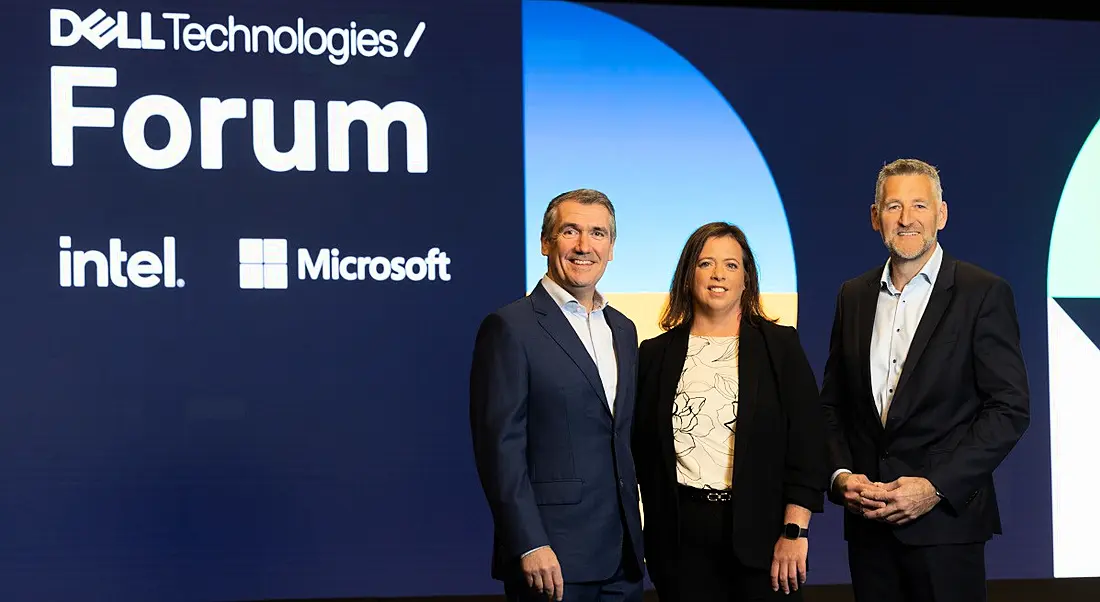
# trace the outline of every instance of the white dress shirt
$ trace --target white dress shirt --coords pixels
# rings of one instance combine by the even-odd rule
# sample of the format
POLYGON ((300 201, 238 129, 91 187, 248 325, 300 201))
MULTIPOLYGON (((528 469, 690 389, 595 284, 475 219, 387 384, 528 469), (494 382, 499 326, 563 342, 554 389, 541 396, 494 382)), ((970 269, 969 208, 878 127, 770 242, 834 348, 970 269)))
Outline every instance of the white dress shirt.
MULTIPOLYGON (((882 272, 870 348, 869 361, 871 384, 878 419, 884 424, 915 332, 923 316, 942 263, 943 249, 937 241, 936 249, 917 275, 900 291, 894 286, 890 274, 891 262, 888 260, 882 272)), ((840 474, 851 471, 845 467, 833 472, 830 483, 840 474)))

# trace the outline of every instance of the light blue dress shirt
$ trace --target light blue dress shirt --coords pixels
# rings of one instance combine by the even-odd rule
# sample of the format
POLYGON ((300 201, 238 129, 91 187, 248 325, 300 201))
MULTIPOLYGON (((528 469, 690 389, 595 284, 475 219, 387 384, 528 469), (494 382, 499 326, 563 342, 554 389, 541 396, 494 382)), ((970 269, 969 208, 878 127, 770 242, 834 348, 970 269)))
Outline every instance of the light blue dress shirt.
MULTIPOLYGON (((894 285, 890 276, 891 262, 887 261, 880 278, 880 290, 877 301, 869 358, 871 384, 878 420, 884 423, 914 335, 927 306, 942 263, 943 251, 937 240, 935 251, 916 276, 900 291, 894 285)), ((840 468, 831 475, 830 486, 839 474, 852 471, 846 468, 840 468)))
POLYGON ((561 309, 588 352, 598 369, 610 411, 614 412, 618 372, 612 332, 605 315, 606 301, 597 291, 594 296, 592 312, 590 312, 566 290, 551 279, 548 274, 540 281, 551 297, 561 309))
POLYGON ((890 262, 888 261, 882 273, 869 355, 871 384, 878 416, 884 423, 915 332, 923 316, 942 263, 943 251, 937 242, 935 251, 916 276, 900 291, 894 285, 890 276, 890 262))

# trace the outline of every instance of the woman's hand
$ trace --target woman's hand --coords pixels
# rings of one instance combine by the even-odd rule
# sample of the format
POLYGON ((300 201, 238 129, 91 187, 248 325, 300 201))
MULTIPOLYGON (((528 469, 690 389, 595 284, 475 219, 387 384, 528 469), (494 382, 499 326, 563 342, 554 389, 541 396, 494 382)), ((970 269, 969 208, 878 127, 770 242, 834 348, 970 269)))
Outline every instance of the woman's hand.
MULTIPOLYGON (((807 576, 808 539, 802 536, 795 539, 790 539, 780 536, 773 550, 773 559, 771 567, 771 583, 773 591, 778 591, 782 589, 785 594, 798 590, 801 585, 805 583, 807 576)), ((796 504, 787 504, 784 517, 784 524, 796 524, 804 529, 808 528, 811 514, 808 509, 796 504)))
POLYGON ((783 590, 785 594, 798 590, 800 585, 806 582, 808 547, 808 539, 803 537, 793 540, 780 536, 774 548, 771 570, 771 583, 773 591, 783 590))

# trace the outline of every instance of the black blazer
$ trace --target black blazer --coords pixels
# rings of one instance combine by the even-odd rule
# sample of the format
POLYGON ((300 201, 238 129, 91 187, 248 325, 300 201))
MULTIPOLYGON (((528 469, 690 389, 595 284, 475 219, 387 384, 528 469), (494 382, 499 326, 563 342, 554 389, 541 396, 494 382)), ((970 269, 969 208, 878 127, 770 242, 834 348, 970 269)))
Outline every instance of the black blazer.
MULTIPOLYGON (((825 461, 825 429, 819 405, 817 383, 794 328, 765 322, 755 325, 742 321, 739 345, 739 396, 733 470, 733 540, 737 557, 748 567, 769 568, 775 544, 781 533, 786 504, 795 503, 816 512, 823 511, 824 493, 829 475, 825 461)), ((633 446, 644 513, 645 560, 653 583, 662 585, 676 579, 679 520, 676 469, 672 427, 672 406, 688 348, 690 327, 685 324, 641 343, 639 354, 639 380, 633 446)))
POLYGON ((503 581, 522 579, 519 559, 524 552, 549 544, 559 560, 565 582, 600 581, 611 577, 619 567, 626 547, 626 562, 642 569, 642 541, 636 482, 630 448, 636 381, 637 332, 631 320, 610 306, 605 309, 605 317, 612 331, 618 369, 614 415, 610 410, 598 369, 559 306, 540 283, 530 294, 488 315, 480 326, 475 343, 470 380, 470 417, 476 467, 493 517, 494 529, 492 576, 503 581))
MULTIPOLYGON (((926 515, 893 531, 901 542, 918 545, 986 542, 1001 527, 992 474, 1029 426, 1029 388, 1019 342, 1019 329, 1011 288, 1002 278, 945 254, 923 317, 917 327, 883 428, 871 388, 869 354, 883 265, 843 284, 838 295, 829 353, 822 386, 822 402, 830 435, 829 454, 832 469, 846 468, 866 475, 873 481, 888 482, 902 476, 925 476, 946 497, 926 515)), ((845 513, 845 538, 853 542, 881 526, 849 512, 845 513)))

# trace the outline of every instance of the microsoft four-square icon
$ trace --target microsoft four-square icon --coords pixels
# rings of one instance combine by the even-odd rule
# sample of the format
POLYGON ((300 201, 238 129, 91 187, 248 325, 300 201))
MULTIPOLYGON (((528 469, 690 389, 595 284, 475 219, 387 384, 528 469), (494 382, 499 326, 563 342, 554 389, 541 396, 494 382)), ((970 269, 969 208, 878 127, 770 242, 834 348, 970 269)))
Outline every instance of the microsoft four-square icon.
POLYGON ((286 289, 288 285, 288 255, 286 239, 239 238, 240 289, 286 289))

